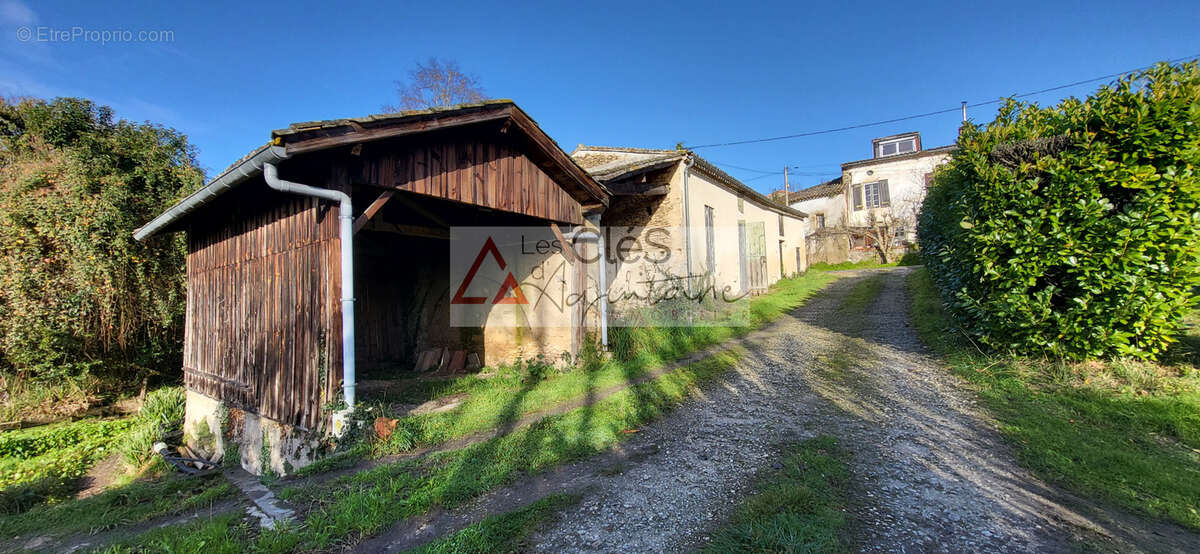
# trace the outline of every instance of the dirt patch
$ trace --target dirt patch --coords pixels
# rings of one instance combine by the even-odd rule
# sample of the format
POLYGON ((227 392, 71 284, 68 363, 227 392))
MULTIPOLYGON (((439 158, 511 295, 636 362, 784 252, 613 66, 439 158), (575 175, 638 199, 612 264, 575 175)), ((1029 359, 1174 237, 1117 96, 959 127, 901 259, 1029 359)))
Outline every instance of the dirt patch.
POLYGON ((114 452, 90 468, 80 482, 81 489, 76 497, 82 499, 90 497, 100 493, 114 482, 125 471, 119 453, 114 452))

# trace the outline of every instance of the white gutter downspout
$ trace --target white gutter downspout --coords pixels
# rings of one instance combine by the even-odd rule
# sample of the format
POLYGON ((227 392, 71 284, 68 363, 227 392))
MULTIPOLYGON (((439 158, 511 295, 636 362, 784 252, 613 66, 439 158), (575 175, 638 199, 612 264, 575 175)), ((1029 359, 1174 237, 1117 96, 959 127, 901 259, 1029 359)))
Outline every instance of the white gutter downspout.
MULTIPOLYGON (((602 232, 584 228, 580 228, 567 236, 572 240, 582 239, 593 239, 597 241, 598 247, 599 269, 598 283, 599 289, 601 341, 603 349, 608 350, 608 313, 609 303, 607 293, 607 259, 604 236, 602 232)), ((599 229, 600 215, 588 217, 589 221, 599 229)), ((582 263, 582 256, 579 261, 582 263)))
POLYGON ((343 392, 347 410, 354 409, 356 398, 356 370, 354 350, 355 342, 353 240, 353 212, 351 198, 344 192, 310 186, 279 179, 276 166, 269 162, 263 164, 262 170, 264 178, 268 186, 279 191, 339 202, 339 223, 342 319, 343 392))
POLYGON ((683 161, 684 172, 683 173, 683 188, 684 228, 686 283, 688 293, 692 293, 692 264, 691 237, 689 190, 689 179, 690 169, 694 163, 693 159, 690 155, 686 155, 683 161))

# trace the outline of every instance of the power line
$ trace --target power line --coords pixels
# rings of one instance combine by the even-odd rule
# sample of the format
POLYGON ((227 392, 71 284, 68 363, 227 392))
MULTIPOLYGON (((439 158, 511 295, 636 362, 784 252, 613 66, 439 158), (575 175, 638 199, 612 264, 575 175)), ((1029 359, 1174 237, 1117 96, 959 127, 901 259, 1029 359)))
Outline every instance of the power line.
MULTIPOLYGON (((692 150, 704 148, 750 144, 768 142, 813 136, 845 131, 934 116, 954 112, 961 110, 961 106, 951 108, 879 121, 852 125, 830 129, 811 131, 773 137, 691 146, 686 147, 692 150)), ((1154 67, 1150 65, 1052 87, 1035 91, 1012 95, 1011 98, 1022 98, 1113 78, 1154 67)), ((967 108, 984 106, 1003 102, 1005 98, 998 99, 968 104, 967 108)), ((1194 55, 1168 60, 1167 63, 1175 63, 1200 58, 1200 53, 1194 55)))

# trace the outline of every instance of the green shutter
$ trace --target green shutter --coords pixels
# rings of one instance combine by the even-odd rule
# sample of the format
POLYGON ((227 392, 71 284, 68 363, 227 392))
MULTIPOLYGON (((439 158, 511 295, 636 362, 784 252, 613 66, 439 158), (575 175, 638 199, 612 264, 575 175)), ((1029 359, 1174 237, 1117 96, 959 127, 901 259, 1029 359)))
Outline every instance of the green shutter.
POLYGON ((862 186, 860 185, 854 185, 852 191, 853 189, 853 209, 856 211, 863 209, 862 186))
POLYGON ((888 182, 885 178, 885 180, 880 181, 879 186, 880 203, 881 207, 885 207, 889 206, 890 200, 889 195, 888 182))

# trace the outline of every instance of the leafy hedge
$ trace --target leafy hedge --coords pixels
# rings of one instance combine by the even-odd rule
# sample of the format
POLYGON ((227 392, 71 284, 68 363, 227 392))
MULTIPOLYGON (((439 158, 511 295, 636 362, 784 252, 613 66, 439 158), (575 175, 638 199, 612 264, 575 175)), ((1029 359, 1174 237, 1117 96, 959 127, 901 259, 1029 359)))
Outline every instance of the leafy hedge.
POLYGON ((103 374, 135 383, 138 373, 179 366, 184 290, 184 247, 181 236, 163 237, 139 244, 130 233, 202 183, 202 172, 196 167, 193 149, 179 132, 156 125, 114 121, 111 110, 81 99, 61 98, 49 102, 38 100, 0 101, 0 373, 18 373, 40 379, 56 379, 88 373, 103 374))
POLYGON ((1052 108, 1008 101, 994 121, 984 126, 963 124, 955 157, 936 174, 919 218, 918 231, 923 258, 949 310, 970 334, 992 348, 1071 358, 1110 356, 1154 357, 1175 339, 1182 318, 1193 301, 1200 262, 1200 73, 1195 62, 1176 66, 1163 64, 1105 86, 1084 100, 1071 98, 1052 108))

